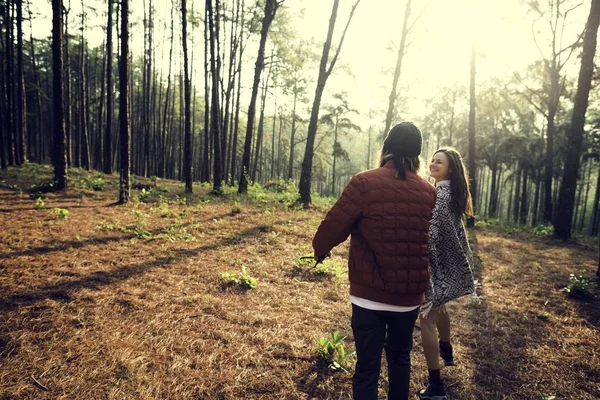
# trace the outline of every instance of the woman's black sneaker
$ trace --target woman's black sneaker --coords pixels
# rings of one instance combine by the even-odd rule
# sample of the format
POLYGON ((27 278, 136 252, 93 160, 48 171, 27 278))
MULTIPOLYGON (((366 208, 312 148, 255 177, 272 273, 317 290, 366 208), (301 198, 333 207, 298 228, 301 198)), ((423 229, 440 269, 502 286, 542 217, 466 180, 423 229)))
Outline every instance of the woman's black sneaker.
POLYGON ((455 366, 456 364, 453 357, 453 350, 451 345, 450 344, 446 345, 443 345, 440 341, 439 348, 439 353, 441 357, 444 361, 444 365, 447 366, 455 366))
POLYGON ((437 382, 435 381, 430 381, 427 387, 419 392, 419 398, 422 400, 448 400, 445 392, 444 385, 442 381, 437 382))

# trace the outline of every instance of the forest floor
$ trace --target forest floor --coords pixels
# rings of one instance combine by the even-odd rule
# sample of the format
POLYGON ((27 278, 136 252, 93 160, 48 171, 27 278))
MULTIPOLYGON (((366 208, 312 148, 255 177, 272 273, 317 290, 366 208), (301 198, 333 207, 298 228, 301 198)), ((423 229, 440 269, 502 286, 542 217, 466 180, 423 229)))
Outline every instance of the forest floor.
MULTIPOLYGON (((346 334, 345 349, 353 349, 346 270, 347 242, 335 250, 322 269, 314 269, 297 259, 311 253, 311 238, 329 205, 321 200, 311 211, 292 208, 294 192, 252 187, 248 196, 239 198, 227 189, 223 196, 212 196, 207 185, 194 185, 195 195, 184 195, 182 182, 139 178, 134 182, 148 185, 142 190, 131 190, 135 200, 124 206, 114 204, 118 196, 118 176, 72 170, 68 192, 40 194, 42 179, 52 179, 51 167, 32 164, 0 173, 0 399, 350 399, 353 364, 348 364, 349 372, 329 370, 316 353, 319 338, 328 336, 328 328, 346 334), (243 265, 258 282, 253 290, 223 285, 222 272, 240 272, 243 265)), ((593 277, 598 261, 598 240, 562 242, 515 228, 491 226, 473 228, 469 233, 477 261, 476 273, 481 284, 478 298, 464 298, 450 305, 457 366, 442 369, 451 399, 584 399, 600 399, 600 292, 592 300, 571 299, 562 290, 569 282, 569 274, 585 268, 593 277)), ((427 372, 417 326, 414 337, 411 391, 415 394, 426 382, 427 372)), ((384 399, 387 383, 384 358, 379 397, 384 399)))

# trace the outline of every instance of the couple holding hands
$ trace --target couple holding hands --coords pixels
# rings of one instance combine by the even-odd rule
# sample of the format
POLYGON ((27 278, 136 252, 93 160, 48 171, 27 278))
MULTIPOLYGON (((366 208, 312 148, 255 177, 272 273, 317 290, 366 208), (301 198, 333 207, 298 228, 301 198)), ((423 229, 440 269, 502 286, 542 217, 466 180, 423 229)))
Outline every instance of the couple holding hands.
POLYGON ((321 261, 336 246, 351 237, 348 265, 352 308, 352 325, 357 357, 357 362, 353 380, 353 399, 358 400, 376 400, 382 353, 384 347, 388 365, 389 399, 408 399, 413 328, 419 317, 424 351, 429 371, 429 385, 418 393, 422 400, 447 400, 445 389, 440 376, 440 356, 446 366, 455 365, 450 340, 450 319, 444 303, 474 292, 472 257, 462 219, 473 214, 468 178, 461 155, 453 148, 441 148, 435 152, 429 165, 429 174, 435 181, 435 187, 420 176, 422 139, 421 131, 412 123, 404 122, 392 127, 384 141, 378 168, 359 173, 351 179, 341 196, 322 221, 313 239, 314 258, 321 261))

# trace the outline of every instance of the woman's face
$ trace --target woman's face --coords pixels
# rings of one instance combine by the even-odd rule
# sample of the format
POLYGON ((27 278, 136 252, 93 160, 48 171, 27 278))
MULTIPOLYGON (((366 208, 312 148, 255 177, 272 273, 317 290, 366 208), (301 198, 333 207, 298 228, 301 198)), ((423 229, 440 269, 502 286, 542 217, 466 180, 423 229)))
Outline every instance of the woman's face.
POLYGON ((450 175, 449 164, 449 160, 445 152, 439 152, 434 154, 434 155, 429 166, 430 176, 435 179, 436 182, 449 179, 450 175))

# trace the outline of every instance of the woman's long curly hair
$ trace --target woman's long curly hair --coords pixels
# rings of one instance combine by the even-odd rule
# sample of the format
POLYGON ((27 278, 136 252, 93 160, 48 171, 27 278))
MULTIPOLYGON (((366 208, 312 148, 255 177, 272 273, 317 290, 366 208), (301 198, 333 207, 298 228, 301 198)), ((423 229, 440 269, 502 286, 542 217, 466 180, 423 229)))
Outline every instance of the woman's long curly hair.
POLYGON ((468 174, 464 164, 463 159, 459 152, 455 149, 451 147, 445 147, 437 150, 433 155, 442 152, 447 156, 449 164, 449 177, 452 196, 450 203, 451 208, 456 215, 471 217, 473 216, 472 196, 471 195, 468 174))

